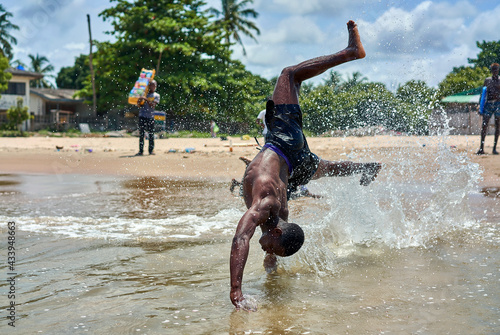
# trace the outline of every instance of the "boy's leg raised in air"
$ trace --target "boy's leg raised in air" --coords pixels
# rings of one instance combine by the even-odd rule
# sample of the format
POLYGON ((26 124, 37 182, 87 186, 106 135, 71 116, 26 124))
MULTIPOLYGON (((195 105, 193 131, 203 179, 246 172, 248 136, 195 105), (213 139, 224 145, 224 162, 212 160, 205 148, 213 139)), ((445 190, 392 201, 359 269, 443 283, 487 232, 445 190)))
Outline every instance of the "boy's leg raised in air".
POLYGON ((348 46, 344 49, 334 54, 315 58, 302 62, 296 65, 285 68, 281 73, 278 79, 272 98, 275 105, 282 104, 298 104, 298 96, 301 82, 321 74, 327 70, 343 63, 358 59, 364 58, 366 54, 361 42, 357 26, 354 21, 348 21, 347 26, 349 35, 348 46))
POLYGON ((350 176, 356 174, 363 174, 359 183, 363 186, 368 186, 377 176, 382 166, 381 164, 376 162, 366 163, 356 163, 349 161, 344 161, 334 162, 321 159, 318 168, 315 173, 312 177, 313 180, 318 179, 324 177, 331 177, 335 176, 339 177, 346 176, 350 176))

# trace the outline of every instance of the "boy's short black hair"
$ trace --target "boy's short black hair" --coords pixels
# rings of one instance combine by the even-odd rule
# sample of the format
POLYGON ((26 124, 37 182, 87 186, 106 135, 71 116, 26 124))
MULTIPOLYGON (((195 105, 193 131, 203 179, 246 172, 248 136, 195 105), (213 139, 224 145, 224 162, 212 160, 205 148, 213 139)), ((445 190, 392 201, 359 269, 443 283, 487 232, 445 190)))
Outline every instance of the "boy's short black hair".
POLYGON ((278 226, 282 231, 281 240, 281 244, 285 250, 284 257, 289 256, 294 254, 300 249, 303 244, 305 238, 304 233, 301 227, 295 223, 291 223, 280 220, 278 226))

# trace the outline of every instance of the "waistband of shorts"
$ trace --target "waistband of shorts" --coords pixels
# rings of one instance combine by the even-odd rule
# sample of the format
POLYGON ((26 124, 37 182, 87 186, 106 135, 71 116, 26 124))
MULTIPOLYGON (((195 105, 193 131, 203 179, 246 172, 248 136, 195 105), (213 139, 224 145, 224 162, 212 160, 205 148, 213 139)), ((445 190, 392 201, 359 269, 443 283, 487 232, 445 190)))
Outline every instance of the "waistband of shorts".
POLYGON ((263 150, 268 148, 273 151, 285 160, 286 164, 287 164, 290 175, 292 174, 293 170, 292 164, 291 164, 289 160, 286 156, 279 148, 272 144, 268 143, 267 143, 262 147, 262 151, 263 150))

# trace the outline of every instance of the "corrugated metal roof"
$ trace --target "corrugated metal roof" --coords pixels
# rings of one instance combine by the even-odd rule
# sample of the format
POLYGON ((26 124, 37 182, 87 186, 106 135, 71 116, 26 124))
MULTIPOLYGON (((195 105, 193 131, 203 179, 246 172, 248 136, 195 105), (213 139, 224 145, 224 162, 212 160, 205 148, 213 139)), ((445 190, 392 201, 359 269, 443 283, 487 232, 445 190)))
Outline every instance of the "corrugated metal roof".
POLYGON ((473 103, 477 104, 479 103, 480 95, 453 95, 443 98, 441 101, 445 103, 473 103))
POLYGON ((54 102, 67 102, 71 103, 82 102, 85 100, 83 99, 73 97, 77 90, 71 89, 61 89, 39 88, 31 88, 30 91, 46 100, 54 102))
POLYGON ((479 104, 480 97, 482 89, 482 87, 472 89, 462 92, 449 96, 446 97, 441 100, 441 102, 448 103, 472 103, 479 104))

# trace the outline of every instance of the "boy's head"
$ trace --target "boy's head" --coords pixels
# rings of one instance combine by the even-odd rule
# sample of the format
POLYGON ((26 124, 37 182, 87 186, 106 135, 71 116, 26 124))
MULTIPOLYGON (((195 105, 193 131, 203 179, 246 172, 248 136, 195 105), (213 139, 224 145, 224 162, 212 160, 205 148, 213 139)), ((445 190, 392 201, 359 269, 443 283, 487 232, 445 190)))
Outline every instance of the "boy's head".
POLYGON ((157 82, 155 80, 151 80, 149 83, 149 92, 155 92, 155 91, 157 87, 157 82))
POLYGON ((304 241, 304 233, 300 226, 294 223, 290 223, 283 220, 279 219, 277 226, 269 231, 263 233, 259 241, 263 250, 269 253, 284 257, 292 255, 300 249, 304 241))
POLYGON ((492 63, 490 66, 490 70, 493 74, 497 74, 498 75, 500 68, 500 64, 496 63, 492 63))

